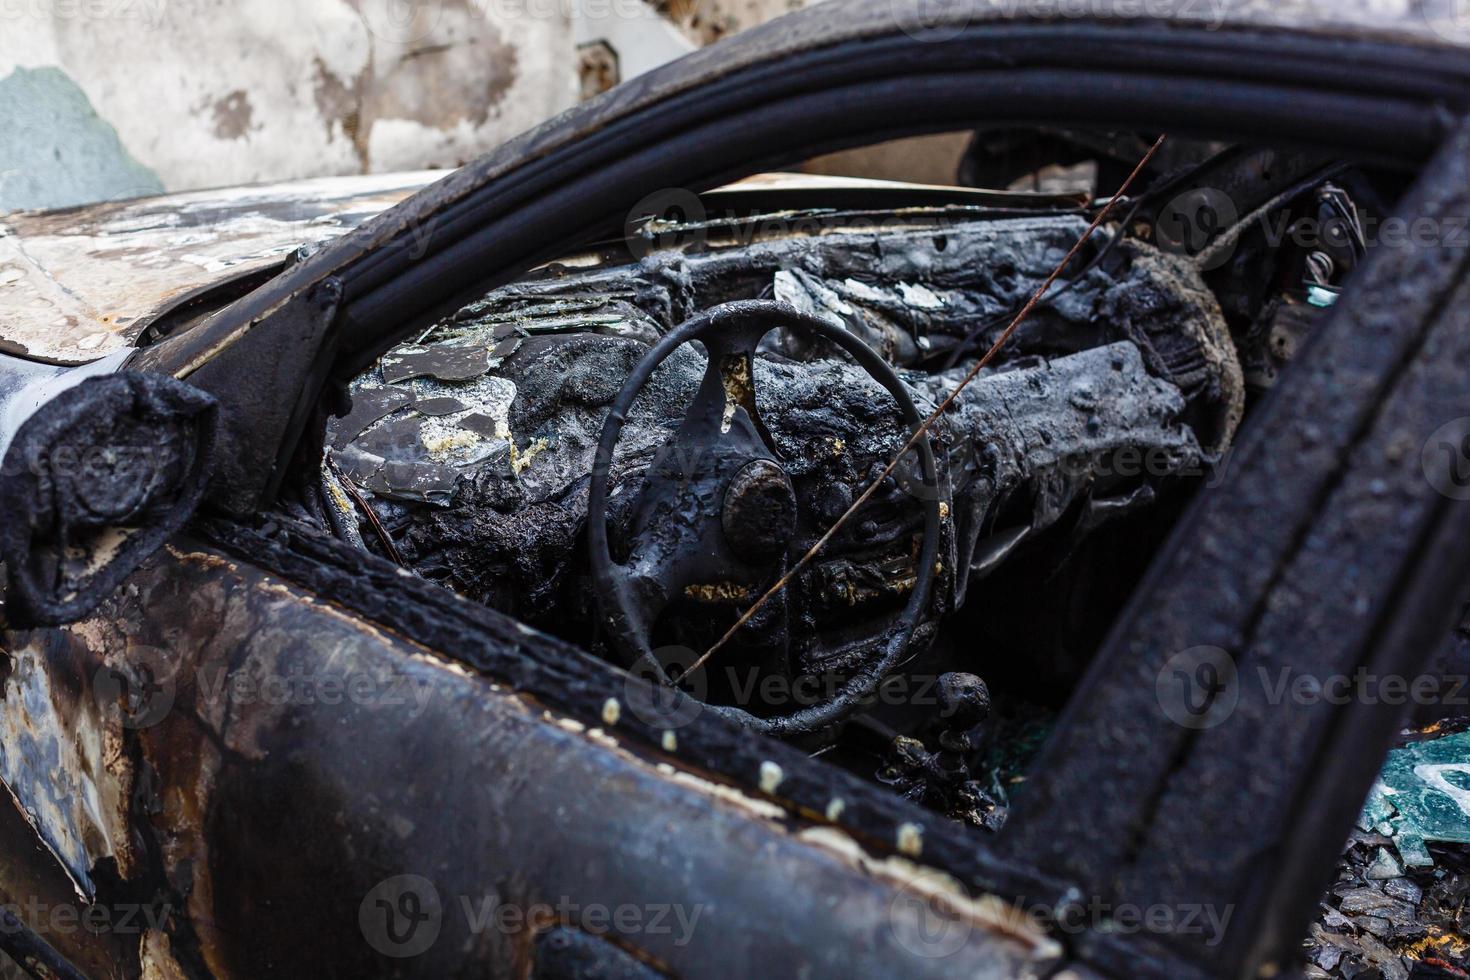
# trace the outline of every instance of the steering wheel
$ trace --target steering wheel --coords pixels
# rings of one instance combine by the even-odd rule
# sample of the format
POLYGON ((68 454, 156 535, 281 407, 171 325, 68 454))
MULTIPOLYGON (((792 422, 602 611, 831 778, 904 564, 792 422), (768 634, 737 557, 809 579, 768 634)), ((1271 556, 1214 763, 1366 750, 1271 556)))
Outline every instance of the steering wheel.
MULTIPOLYGON (((640 361, 619 392, 601 431, 589 494, 588 539, 595 594, 610 640, 629 668, 673 687, 650 646, 650 634, 664 608, 681 595, 704 593, 755 601, 800 555, 791 551, 797 524, 797 498, 779 452, 756 409, 753 355, 764 336, 781 326, 840 346, 896 400, 910 432, 924 422, 902 381, 877 353, 843 328, 775 301, 748 299, 711 308, 667 333, 640 361), (627 563, 613 561, 607 535, 608 482, 614 450, 634 399, 656 370, 678 348, 699 339, 709 355, 706 372, 683 421, 646 472, 642 494, 634 505, 627 563)), ((709 709, 757 731, 777 736, 799 735, 829 726, 857 708, 903 659, 931 594, 938 569, 942 514, 939 493, 926 493, 924 534, 916 579, 905 610, 883 638, 883 655, 858 670, 830 700, 779 717, 761 718, 733 706, 707 705, 709 709)), ((927 437, 917 443, 925 487, 938 486, 934 456, 927 437)), ((783 603, 774 601, 760 614, 784 616, 783 603)))

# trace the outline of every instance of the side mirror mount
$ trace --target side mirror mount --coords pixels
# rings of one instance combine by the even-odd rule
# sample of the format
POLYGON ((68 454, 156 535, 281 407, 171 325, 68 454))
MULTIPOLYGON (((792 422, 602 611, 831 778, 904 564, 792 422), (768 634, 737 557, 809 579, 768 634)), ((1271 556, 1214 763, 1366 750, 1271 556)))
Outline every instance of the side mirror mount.
POLYGON ((123 358, 111 358, 71 370, 27 365, 6 373, 0 363, 0 558, 7 572, 6 613, 11 625, 23 627, 58 626, 81 619, 91 612, 194 514, 201 501, 213 470, 220 412, 214 397, 168 376, 117 370, 123 358))

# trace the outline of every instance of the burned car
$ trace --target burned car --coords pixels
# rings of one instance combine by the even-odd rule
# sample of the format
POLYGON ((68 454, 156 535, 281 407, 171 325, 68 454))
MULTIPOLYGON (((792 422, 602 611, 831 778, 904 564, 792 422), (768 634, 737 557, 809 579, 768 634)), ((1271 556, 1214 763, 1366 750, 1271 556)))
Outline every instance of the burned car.
MULTIPOLYGON (((624 84, 456 172, 307 182, 4 216, 0 244, 0 554, 5 566, 0 702, 0 948, 33 976, 1047 976, 1271 977, 1301 970, 1309 927, 1405 713, 1391 698, 1284 697, 1269 677, 1443 676, 1467 576, 1465 248, 1470 64, 1451 11, 1393 5, 1223 4, 1216 10, 1022 11, 978 0, 945 7, 831 0, 624 84), (820 178, 778 172, 826 150, 956 128, 974 133, 954 187, 820 178)), ((1452 935, 1389 924, 1327 969, 1455 969, 1452 935)), ((1410 814, 1380 791, 1378 824, 1417 860, 1410 814)))

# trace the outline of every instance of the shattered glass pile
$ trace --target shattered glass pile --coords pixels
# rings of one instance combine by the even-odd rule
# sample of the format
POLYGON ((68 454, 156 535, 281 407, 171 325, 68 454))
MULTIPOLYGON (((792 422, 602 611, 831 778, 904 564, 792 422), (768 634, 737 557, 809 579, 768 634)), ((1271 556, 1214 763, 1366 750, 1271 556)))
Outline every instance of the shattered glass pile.
POLYGON ((1307 939, 1308 977, 1350 980, 1429 980, 1470 977, 1470 731, 1446 735, 1447 728, 1470 728, 1470 722, 1439 726, 1417 735, 1390 755, 1338 867, 1338 876, 1307 939))

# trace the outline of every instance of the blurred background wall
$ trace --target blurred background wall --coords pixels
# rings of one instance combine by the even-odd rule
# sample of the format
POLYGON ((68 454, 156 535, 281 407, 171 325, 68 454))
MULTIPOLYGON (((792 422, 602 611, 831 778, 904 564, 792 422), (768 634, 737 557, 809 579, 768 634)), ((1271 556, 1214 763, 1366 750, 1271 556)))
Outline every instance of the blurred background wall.
MULTIPOLYGON (((0 0, 0 211, 64 206, 153 193, 321 176, 455 168, 581 100, 691 50, 801 6, 803 0, 588 0, 0 0)), ((831 157, 808 165, 815 171, 948 182, 963 143, 957 136, 831 157)))

